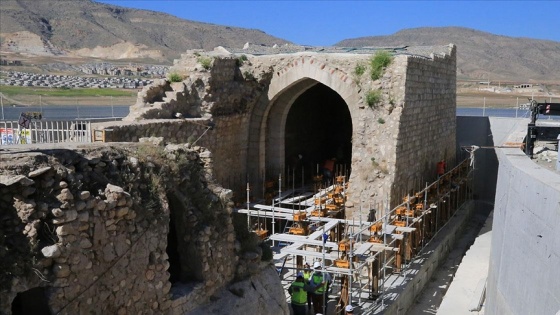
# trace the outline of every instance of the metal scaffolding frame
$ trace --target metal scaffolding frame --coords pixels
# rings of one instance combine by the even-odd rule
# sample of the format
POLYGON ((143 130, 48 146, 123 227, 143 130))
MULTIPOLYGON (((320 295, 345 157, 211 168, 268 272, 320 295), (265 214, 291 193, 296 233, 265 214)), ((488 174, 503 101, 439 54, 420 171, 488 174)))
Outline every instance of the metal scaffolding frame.
POLYGON ((247 208, 235 210, 239 213, 247 214, 248 226, 251 230, 251 220, 257 219, 257 234, 265 241, 271 241, 275 250, 273 260, 285 285, 289 286, 297 272, 303 270, 303 259, 309 262, 320 261, 322 265, 322 270, 334 275, 333 281, 340 279, 339 295, 344 292, 344 296, 339 296, 338 307, 350 303, 357 305, 374 313, 384 309, 389 278, 393 275, 399 276, 405 272, 408 265, 430 242, 466 200, 471 198, 472 190, 469 186, 471 181, 474 156, 466 159, 418 192, 405 196, 402 203, 390 209, 388 202, 384 202, 384 214, 373 222, 363 222, 360 215, 359 221, 333 217, 344 215, 344 207, 336 211, 324 211, 327 205, 334 203, 333 192, 338 192, 345 200, 347 180, 322 189, 315 189, 314 194, 308 191, 292 189, 279 192, 270 205, 250 202, 250 189, 247 183, 247 208), (266 228, 268 220, 273 228, 273 234, 261 227, 261 218, 266 228), (274 229, 275 220, 285 227, 283 233, 274 229), (291 232, 294 225, 299 227, 304 232, 298 235, 291 232), (292 266, 286 266, 288 259, 292 262, 292 266), (363 274, 363 269, 367 270, 367 278, 363 274), (326 234, 331 240, 323 239, 326 234))

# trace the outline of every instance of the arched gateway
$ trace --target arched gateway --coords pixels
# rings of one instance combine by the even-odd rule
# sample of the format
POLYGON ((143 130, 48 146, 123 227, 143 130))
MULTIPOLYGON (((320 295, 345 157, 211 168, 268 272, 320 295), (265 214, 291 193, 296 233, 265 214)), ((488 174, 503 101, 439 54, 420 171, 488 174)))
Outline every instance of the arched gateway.
POLYGON ((291 163, 290 158, 301 154, 311 174, 317 172, 314 166, 331 157, 342 159, 350 166, 351 156, 352 121, 356 119, 356 111, 360 98, 356 86, 346 73, 331 68, 311 57, 302 56, 294 61, 284 69, 275 73, 271 81, 266 98, 262 99, 254 110, 249 135, 250 141, 248 164, 257 165, 260 173, 276 174, 285 173, 291 163))

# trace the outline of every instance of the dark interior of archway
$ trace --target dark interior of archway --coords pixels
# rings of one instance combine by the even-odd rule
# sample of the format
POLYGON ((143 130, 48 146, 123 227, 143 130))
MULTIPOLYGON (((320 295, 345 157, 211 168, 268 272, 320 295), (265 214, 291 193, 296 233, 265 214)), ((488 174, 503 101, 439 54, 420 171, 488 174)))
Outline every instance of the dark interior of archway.
POLYGON ((201 253, 197 248, 197 242, 195 242, 198 231, 191 228, 185 228, 187 225, 186 219, 188 211, 188 205, 184 203, 184 199, 173 192, 166 194, 169 201, 170 213, 169 232, 167 236, 168 243, 166 250, 168 255, 170 279, 171 284, 175 286, 192 282, 196 282, 203 281, 203 270, 201 253))
POLYGON ((11 308, 12 314, 16 315, 23 314, 50 315, 51 313, 48 304, 45 288, 41 287, 37 287, 31 289, 24 292, 19 292, 16 296, 12 302, 11 308))
MULTIPOLYGON (((287 117, 285 133, 285 145, 286 163, 291 169, 296 165, 296 173, 300 174, 299 169, 298 155, 302 154, 305 177, 309 178, 317 173, 317 165, 321 166, 326 159, 336 158, 336 164, 340 174, 350 175, 351 155, 352 122, 348 106, 338 93, 323 84, 317 84, 306 91, 297 98, 291 107, 287 117)), ((296 184, 301 175, 296 175, 296 184)))

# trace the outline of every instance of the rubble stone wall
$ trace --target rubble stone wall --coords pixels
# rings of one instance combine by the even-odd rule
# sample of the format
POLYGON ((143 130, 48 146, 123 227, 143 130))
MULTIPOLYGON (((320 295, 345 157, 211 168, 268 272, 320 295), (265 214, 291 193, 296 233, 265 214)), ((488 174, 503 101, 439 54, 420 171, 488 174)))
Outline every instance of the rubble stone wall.
MULTIPOLYGON (((83 148, 38 150, 34 153, 4 152, 3 157, 9 157, 10 163, 3 160, 0 166, 0 213, 0 314, 10 314, 11 305, 18 294, 37 287, 44 288, 50 312, 64 314, 96 313, 117 314, 185 314, 208 303, 213 294, 225 289, 233 281, 242 281, 249 277, 259 277, 259 271, 268 264, 261 262, 262 249, 245 247, 234 229, 231 214, 231 192, 215 184, 211 174, 212 156, 206 149, 197 146, 190 149, 183 145, 158 146, 144 143, 135 145, 121 145, 117 148, 99 145, 83 148), (175 243, 169 242, 170 226, 175 226, 175 243)), ((277 308, 266 308, 272 314, 287 314, 287 304, 277 308)), ((267 292, 253 292, 257 296, 267 292)))

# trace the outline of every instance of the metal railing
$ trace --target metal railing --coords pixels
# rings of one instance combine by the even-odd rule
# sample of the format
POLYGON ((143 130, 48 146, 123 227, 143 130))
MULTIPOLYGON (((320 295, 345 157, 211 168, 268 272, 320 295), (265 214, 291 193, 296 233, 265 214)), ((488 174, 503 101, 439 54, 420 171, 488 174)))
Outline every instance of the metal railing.
POLYGON ((92 142, 91 122, 87 120, 50 121, 34 120, 29 123, 29 128, 24 128, 16 121, 5 121, 0 121, 0 145, 30 144, 45 143, 59 143, 64 142, 87 143, 92 142))

